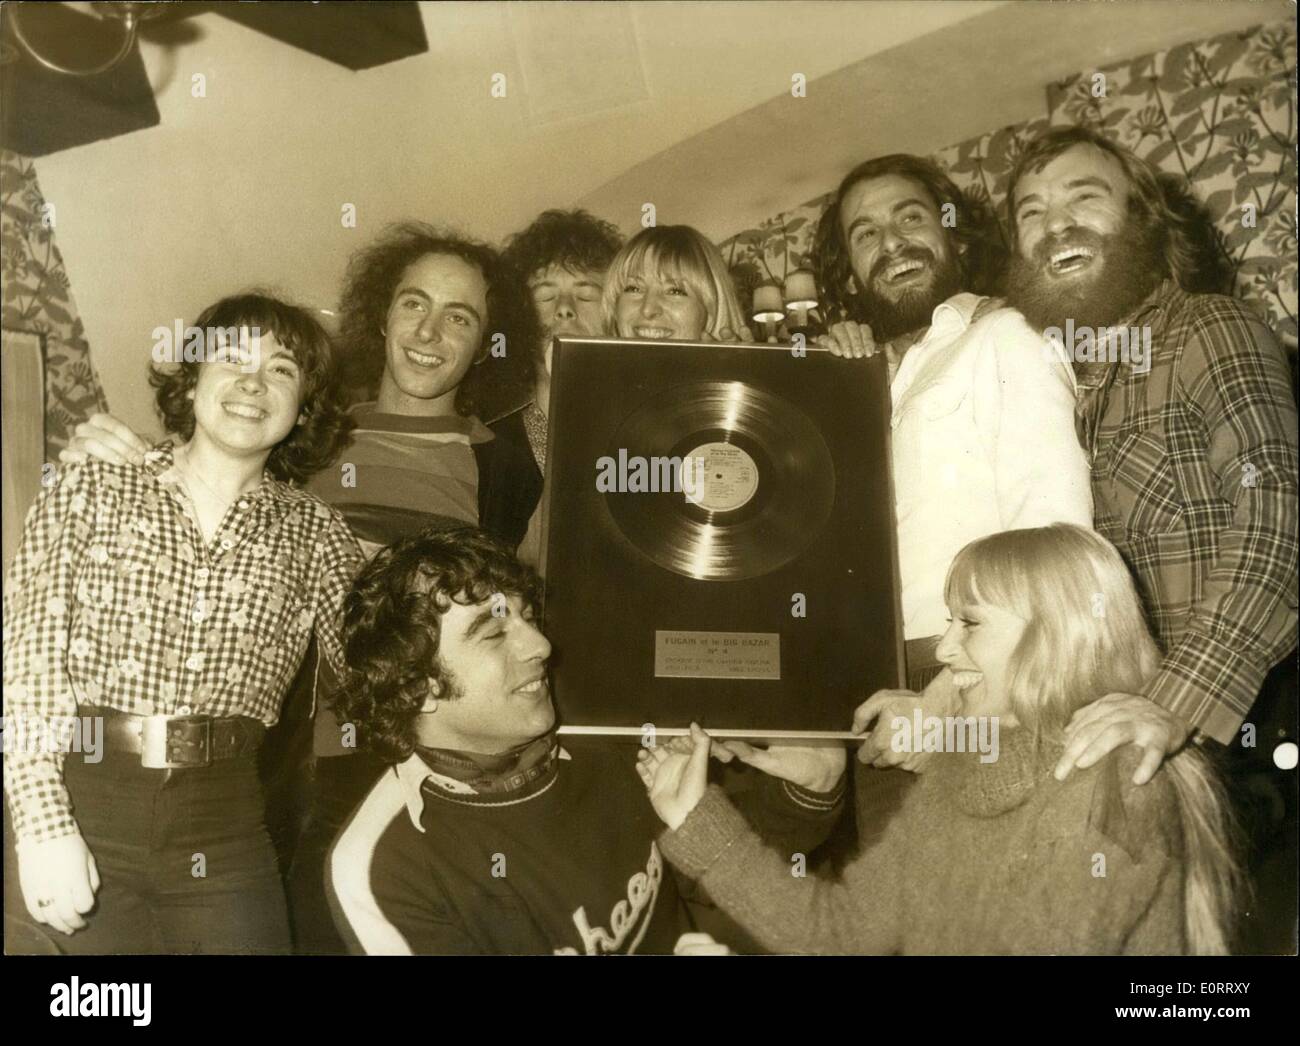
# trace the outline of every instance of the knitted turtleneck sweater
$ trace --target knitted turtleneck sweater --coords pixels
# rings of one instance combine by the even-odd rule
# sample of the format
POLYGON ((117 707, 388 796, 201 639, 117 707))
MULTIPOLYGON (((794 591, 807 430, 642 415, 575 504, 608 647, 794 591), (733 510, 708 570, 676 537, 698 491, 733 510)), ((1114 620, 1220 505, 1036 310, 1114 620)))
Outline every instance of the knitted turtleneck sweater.
POLYGON ((1177 954, 1185 952, 1181 821, 1172 783, 1163 771, 1142 787, 1130 783, 1141 751, 1127 746, 1088 770, 1076 770, 1062 783, 1051 776, 1060 746, 1035 747, 1027 730, 1005 730, 998 761, 982 765, 977 754, 938 754, 874 845, 854 858, 836 881, 792 877, 789 864, 765 849, 721 792, 713 786, 679 829, 662 834, 661 847, 674 866, 700 881, 711 897, 767 948, 781 953, 882 954, 1177 954))

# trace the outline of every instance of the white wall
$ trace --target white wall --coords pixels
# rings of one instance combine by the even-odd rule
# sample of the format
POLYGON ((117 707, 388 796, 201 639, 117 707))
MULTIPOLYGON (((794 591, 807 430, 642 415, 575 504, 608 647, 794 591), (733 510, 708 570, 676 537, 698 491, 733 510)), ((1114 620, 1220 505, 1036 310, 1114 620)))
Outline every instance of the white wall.
MULTIPOLYGON (((429 53, 357 74, 210 14, 193 19, 203 38, 170 51, 146 42, 141 48, 162 117, 158 127, 38 159, 41 188, 57 209, 56 234, 110 408, 137 429, 158 432, 144 376, 152 328, 187 319, 219 296, 250 284, 268 285, 318 308, 334 306, 347 254, 389 221, 411 216, 455 224, 492 240, 520 227, 545 206, 565 206, 674 143, 788 89, 791 68, 813 79, 906 37, 977 15, 999 4, 918 4, 906 19, 885 15, 894 3, 703 3, 699 4, 564 5, 438 4, 423 7, 429 53), (537 47, 572 47, 578 87, 595 95, 607 88, 583 54, 604 53, 630 38, 644 78, 641 99, 611 110, 549 123, 532 118, 523 73, 537 47), (491 74, 507 72, 507 98, 489 96, 491 74), (357 205, 358 228, 341 227, 343 203, 357 205), (192 97, 192 75, 206 75, 206 98, 192 97)), ((629 200, 600 209, 611 219, 632 228, 640 200, 629 200)), ((534 68, 534 87, 564 85, 544 57, 534 68)))

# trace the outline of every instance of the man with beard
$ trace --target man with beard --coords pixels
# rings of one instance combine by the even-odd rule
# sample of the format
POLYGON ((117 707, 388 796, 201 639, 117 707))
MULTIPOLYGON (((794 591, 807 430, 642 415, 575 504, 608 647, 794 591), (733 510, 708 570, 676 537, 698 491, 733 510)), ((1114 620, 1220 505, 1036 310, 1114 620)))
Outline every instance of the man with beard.
POLYGON ((837 355, 862 358, 883 347, 891 374, 894 470, 904 624, 908 647, 909 682, 918 690, 935 675, 934 640, 946 629, 943 584, 948 565, 960 547, 989 533, 1059 521, 1092 524, 1086 465, 1073 434, 1073 387, 1069 372, 1044 353, 1044 339, 998 301, 962 289, 987 279, 991 251, 978 213, 939 169, 923 158, 899 154, 868 160, 847 175, 822 219, 813 251, 827 309, 845 316, 820 343, 837 355))
MULTIPOLYGON (((910 716, 920 690, 930 684, 928 701, 953 700, 953 685, 979 686, 979 679, 951 680, 934 655, 947 622, 943 583, 954 556, 966 543, 999 531, 1065 522, 1091 526, 1092 516, 1087 464, 1073 431, 1074 386, 1068 369, 1045 353, 1045 341, 1014 310, 964 289, 990 277, 992 250, 979 215, 937 166, 919 157, 897 154, 870 160, 849 172, 821 220, 813 254, 827 308, 846 317, 821 342, 838 356, 871 356, 882 343, 891 374, 893 473, 909 691, 882 691, 859 708, 853 728, 860 733, 877 716, 878 727, 859 752, 860 761, 916 768, 919 754, 892 752, 889 741, 893 713, 910 716)), ((859 830, 864 833, 884 821, 877 811, 891 809, 910 775, 870 770, 860 776, 859 830)))
POLYGON ((1167 205, 1156 172, 1130 151, 1083 127, 1053 130, 1032 144, 1018 161, 1007 191, 1016 254, 1008 276, 1008 296, 1037 331, 1066 325, 1094 333, 1101 352, 1077 353, 1078 407, 1079 436, 1091 461, 1097 529, 1118 547, 1135 575, 1166 658, 1142 694, 1110 694, 1074 717, 1056 776, 1092 765, 1121 744, 1135 744, 1146 750, 1134 778, 1141 784, 1192 734, 1232 744, 1271 666, 1294 648, 1297 635, 1297 417, 1285 358, 1269 329, 1233 297, 1187 293, 1195 262, 1188 231, 1167 205), (1122 329, 1131 346, 1135 333, 1151 346, 1150 358, 1128 365, 1110 349, 1110 337, 1122 329))

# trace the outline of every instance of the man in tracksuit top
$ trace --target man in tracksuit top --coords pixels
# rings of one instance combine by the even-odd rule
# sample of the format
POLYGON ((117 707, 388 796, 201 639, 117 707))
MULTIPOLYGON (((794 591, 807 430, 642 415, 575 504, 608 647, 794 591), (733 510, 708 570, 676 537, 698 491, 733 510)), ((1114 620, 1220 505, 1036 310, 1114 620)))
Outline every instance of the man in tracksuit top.
MULTIPOLYGON (((558 743, 547 675, 550 644, 533 623, 538 578, 491 537, 468 527, 430 530, 384 549, 363 569, 347 601, 344 631, 350 679, 338 706, 365 744, 391 765, 347 823, 327 860, 327 883, 338 928, 353 950, 370 954, 537 954, 672 953, 718 947, 698 935, 656 846, 657 822, 634 772, 634 755, 606 746, 566 750, 558 743)), ((803 749, 785 749, 794 756, 776 761, 793 780, 766 777, 752 795, 752 812, 771 844, 794 856, 823 840, 841 811, 843 751, 811 758, 803 749)))

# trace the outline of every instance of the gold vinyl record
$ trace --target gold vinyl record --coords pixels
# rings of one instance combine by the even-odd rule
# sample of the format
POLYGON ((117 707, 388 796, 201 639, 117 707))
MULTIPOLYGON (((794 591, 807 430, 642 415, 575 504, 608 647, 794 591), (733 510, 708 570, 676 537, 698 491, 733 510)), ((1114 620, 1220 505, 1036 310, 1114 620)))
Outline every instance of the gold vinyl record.
POLYGON ((740 381, 701 381, 675 386, 650 398, 630 413, 618 431, 610 462, 618 481, 605 491, 605 502, 617 527, 633 546, 657 564, 680 575, 702 580, 741 580, 771 573, 802 554, 819 536, 830 517, 835 497, 835 473, 831 455, 819 428, 806 413, 776 395, 740 381))

